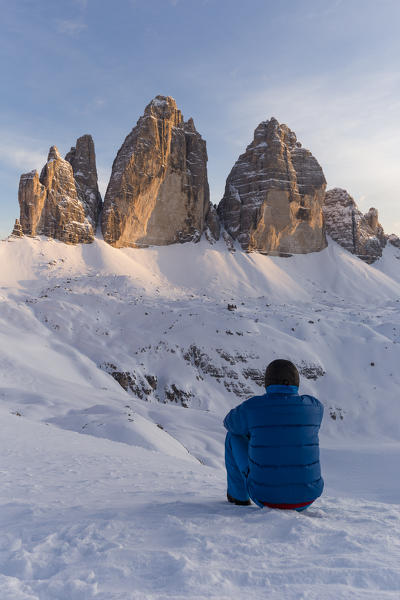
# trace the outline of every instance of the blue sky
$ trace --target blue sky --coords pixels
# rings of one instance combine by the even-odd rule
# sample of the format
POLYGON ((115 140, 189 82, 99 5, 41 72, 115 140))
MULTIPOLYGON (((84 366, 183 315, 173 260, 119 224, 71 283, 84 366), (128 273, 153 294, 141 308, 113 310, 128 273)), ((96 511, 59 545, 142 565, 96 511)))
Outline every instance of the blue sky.
POLYGON ((257 123, 273 116, 293 129, 301 142, 313 152, 323 168, 330 187, 345 187, 355 198, 362 210, 375 206, 386 231, 400 233, 400 4, 398 0, 68 0, 0 0, 0 237, 6 236, 19 212, 17 194, 20 173, 42 168, 50 145, 56 144, 64 155, 79 136, 90 132, 94 138, 101 186, 104 193, 115 154, 149 101, 157 94, 174 96, 186 119, 192 116, 198 130, 207 141, 209 159, 208 168, 212 202, 218 203, 223 194, 226 177, 240 153, 251 140, 257 123))

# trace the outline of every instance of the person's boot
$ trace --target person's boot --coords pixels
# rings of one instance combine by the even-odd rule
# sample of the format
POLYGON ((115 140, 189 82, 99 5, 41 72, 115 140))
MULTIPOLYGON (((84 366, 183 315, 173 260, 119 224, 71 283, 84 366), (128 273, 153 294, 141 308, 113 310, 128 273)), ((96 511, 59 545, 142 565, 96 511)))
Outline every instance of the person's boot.
POLYGON ((251 503, 250 499, 244 501, 240 500, 237 499, 233 497, 228 493, 227 494, 227 498, 228 502, 232 503, 236 505, 244 506, 248 506, 252 504, 251 503))

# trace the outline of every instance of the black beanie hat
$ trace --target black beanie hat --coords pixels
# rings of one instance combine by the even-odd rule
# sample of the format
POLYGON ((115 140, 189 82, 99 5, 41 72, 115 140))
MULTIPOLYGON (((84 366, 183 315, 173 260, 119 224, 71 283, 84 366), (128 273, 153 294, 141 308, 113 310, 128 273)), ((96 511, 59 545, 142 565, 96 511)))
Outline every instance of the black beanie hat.
POLYGON ((291 361, 280 359, 278 359, 271 362, 267 367, 265 374, 265 387, 272 385, 284 385, 299 386, 299 374, 295 365, 291 361))

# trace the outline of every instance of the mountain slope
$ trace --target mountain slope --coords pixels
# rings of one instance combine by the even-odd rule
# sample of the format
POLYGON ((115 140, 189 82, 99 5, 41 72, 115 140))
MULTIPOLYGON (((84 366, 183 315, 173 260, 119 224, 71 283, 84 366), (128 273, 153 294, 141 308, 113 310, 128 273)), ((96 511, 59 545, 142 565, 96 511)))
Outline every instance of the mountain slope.
POLYGON ((400 303, 399 250, 390 246, 372 267, 332 243, 321 253, 282 258, 228 251, 223 242, 142 249, 115 249, 98 239, 90 246, 67 246, 57 241, 12 238, 0 244, 0 443, 3 462, 0 495, 2 525, 0 583, 1 598, 19 600, 210 598, 266 598, 301 598, 396 598, 400 582, 398 559, 400 523, 397 469, 399 457, 399 363, 400 303), (321 440, 325 494, 304 515, 229 506, 225 501, 222 416, 247 396, 261 392, 264 366, 277 356, 293 359, 301 369, 301 391, 319 396, 326 408, 321 440))
MULTIPOLYGON (((398 343, 399 323, 400 278, 395 278, 399 251, 393 247, 385 249, 384 258, 371 267, 332 243, 320 253, 284 259, 240 252, 229 253, 222 242, 211 246, 205 242, 158 249, 114 249, 98 239, 93 245, 70 247, 58 242, 26 239, 1 243, 2 287, 8 311, 14 311, 8 322, 24 323, 24 335, 28 336, 31 328, 40 340, 47 339, 66 355, 63 370, 67 369, 72 356, 86 383, 88 371, 98 387, 118 387, 107 373, 111 373, 134 396, 156 402, 173 402, 212 411, 221 416, 241 399, 261 390, 264 366, 275 357, 283 356, 294 360, 303 372, 303 391, 319 396, 334 416, 346 416, 341 423, 327 422, 327 431, 337 432, 397 435, 391 416, 397 407, 399 348, 398 343), (381 393, 384 389, 386 407, 382 410, 381 393)), ((15 339, 19 337, 18 331, 5 334, 15 339)), ((33 340, 20 342, 28 348, 33 340)))

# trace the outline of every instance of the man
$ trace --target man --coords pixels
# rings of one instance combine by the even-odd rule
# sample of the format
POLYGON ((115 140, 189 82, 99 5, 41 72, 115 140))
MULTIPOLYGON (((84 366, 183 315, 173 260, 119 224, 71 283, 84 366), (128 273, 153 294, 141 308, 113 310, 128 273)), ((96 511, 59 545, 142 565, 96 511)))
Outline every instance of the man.
POLYGON ((251 505, 250 498, 260 507, 267 506, 273 508, 303 510, 322 494, 324 484, 320 471, 318 434, 323 415, 323 406, 317 399, 311 396, 298 394, 299 374, 295 365, 289 361, 279 359, 270 363, 266 369, 265 378, 266 394, 249 399, 230 411, 224 420, 224 425, 228 432, 225 445, 225 461, 227 472, 227 498, 229 502, 240 505, 251 505))

